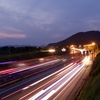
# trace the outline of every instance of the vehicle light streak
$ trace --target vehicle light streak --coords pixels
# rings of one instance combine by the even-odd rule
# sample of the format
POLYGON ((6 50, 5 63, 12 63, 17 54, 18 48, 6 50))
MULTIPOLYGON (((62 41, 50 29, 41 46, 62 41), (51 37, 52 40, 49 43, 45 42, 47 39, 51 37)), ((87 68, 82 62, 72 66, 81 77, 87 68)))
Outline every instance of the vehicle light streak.
MULTIPOLYGON (((58 90, 64 85, 66 85, 64 84, 70 80, 72 76, 73 76, 75 75, 71 73, 74 71, 75 71, 75 69, 79 68, 79 65, 76 67, 67 74, 54 83, 45 89, 43 93, 45 92, 45 93, 50 90, 52 90, 53 87, 55 86, 66 77, 71 74, 73 75, 67 79, 60 87, 58 85, 59 88, 54 92, 53 93, 54 93, 58 90)), ((36 95, 38 94, 35 95, 27 100, 40 100, 41 100, 41 96, 44 94, 41 94, 37 96, 36 95), (34 99, 33 98, 34 96, 34 99), (38 97, 39 97, 39 98, 38 99, 38 97)), ((81 68, 81 67, 80 66, 80 68, 81 68)), ((76 73, 77 73, 77 72, 76 71, 76 73)), ((50 91, 50 92, 51 92, 52 91, 50 91)), ((47 95, 48 95, 48 94, 47 93, 47 95)), ((53 95, 54 94, 52 94, 52 95, 53 95)), ((45 98, 45 97, 44 96, 44 98, 45 98)), ((43 98, 42 97, 42 99, 43 99, 43 98)))
MULTIPOLYGON (((83 64, 81 64, 79 65, 72 70, 64 76, 54 83, 45 89, 43 90, 46 91, 41 94, 37 96, 36 97, 37 94, 27 100, 47 100, 44 98, 49 98, 51 96, 59 90, 68 82, 70 81, 68 80, 70 80, 83 68, 85 64, 81 65, 83 64), (46 93, 44 94, 49 93, 44 97, 43 98, 44 95, 42 94, 46 93), (53 90, 54 87, 55 89, 55 86, 57 86, 57 87, 57 89, 53 90), (58 83, 60 82, 62 84, 59 84, 58 83), (48 90, 49 92, 50 93, 47 92, 48 90), (64 83, 63 81, 64 79, 64 83), (58 85, 58 87, 57 85, 57 83, 58 85), (65 80, 65 78, 66 78, 66 79, 65 80), (52 91, 51 92, 51 90, 52 90, 52 91), (34 97, 34 98, 33 99, 33 97, 34 97)), ((87 61, 89 61, 88 57, 85 61, 87 64, 87 61)))
MULTIPOLYGON (((20 89, 20 91, 23 90, 25 90, 32 86, 33 86, 46 79, 56 74, 69 67, 70 65, 71 67, 76 65, 74 64, 76 63, 72 64, 74 63, 70 63, 70 64, 61 69, 62 70, 57 71, 51 75, 48 76, 32 84, 31 84, 24 88, 20 89)), ((54 92, 54 91, 50 93, 52 94, 48 94, 49 96, 54 93, 54 92)), ((25 82, 19 85, 19 86, 25 83, 25 82)), ((12 87, 12 89, 16 87, 18 87, 16 86, 14 87, 12 87)), ((23 98, 18 100, 23 100, 21 99, 25 100, 23 98)), ((7 90, 6 91, 11 90, 9 89, 7 90)), ((44 90, 41 92, 45 91, 47 90, 44 90)), ((14 94, 13 92, 10 96, 13 94, 14 94)), ((28 96, 27 93, 26 95, 28 96)), ((7 95, 6 97, 8 97, 7 95)), ((85 63, 85 60, 84 61, 85 63)), ((15 92, 16 92, 16 91, 15 90, 15 92)), ((0 94, 1 94, 1 93, 0 92, 0 94)), ((25 97, 25 96, 24 95, 24 97, 25 97)), ((2 98, 2 100, 3 100, 3 99, 2 98)), ((5 91, 4 91, 4 92, 5 92, 5 91)))
POLYGON ((60 59, 56 59, 58 60, 55 60, 47 62, 33 66, 26 68, 28 67, 24 68, 16 68, 16 71, 12 72, 11 74, 19 72, 33 68, 38 67, 43 65, 47 65, 51 63, 60 61, 60 59))
POLYGON ((40 100, 46 100, 50 98, 55 92, 55 90, 52 90, 50 93, 40 100))
POLYGON ((86 57, 81 61, 83 62, 88 58, 86 57))
POLYGON ((9 68, 11 69, 8 69, 0 71, 0 75, 1 74, 9 73, 14 71, 14 68, 9 68))
MULTIPOLYGON (((26 87, 12 93, 2 98, 2 100, 3 100, 8 97, 22 90, 22 91, 29 88, 29 87, 33 86, 46 79, 56 74, 61 71, 63 70, 60 70, 56 72, 38 81, 34 83, 27 86, 26 87)), ((25 82, 22 83, 17 85, 16 86, 9 89, 7 89, 4 91, 0 93, 1 94, 5 93, 6 92, 19 86, 24 84, 25 82)), ((30 95, 30 93, 26 95, 19 99, 20 100, 21 100, 25 97, 29 95, 30 95)), ((72 63, 70 63, 70 64, 66 66, 66 68, 74 64, 72 63)), ((65 69, 64 67, 63 69, 65 69)), ((33 92, 33 91, 32 90, 32 92, 33 92)))
MULTIPOLYGON (((70 66, 71 66, 71 67, 76 65, 72 63, 68 65, 67 64, 66 68, 64 68, 52 74, 53 75, 59 72, 60 72, 59 74, 63 73, 59 71, 61 71, 65 69, 70 66)), ((30 88, 29 87, 35 85, 35 83, 32 84, 28 86, 28 88, 26 87, 22 89, 24 90, 30 88)), ((46 78, 43 79, 36 82, 36 85, 37 84, 45 79, 46 78)), ((25 95, 24 98, 22 96, 22 98, 18 100, 20 100, 24 99, 25 98, 25 95)), ((52 75, 48 76, 46 77, 48 78, 52 75)), ((31 94, 30 93, 28 94, 27 95, 27 96, 31 94)), ((58 76, 58 75, 57 74, 57 76, 58 76)))
MULTIPOLYGON (((2 93, 5 92, 11 89, 8 89, 2 92, 0 94, 2 93)), ((16 85, 15 87, 12 87, 12 89, 20 85, 16 85)), ((34 85, 38 83, 37 81, 35 84, 33 84, 34 85)), ((51 61, 51 62, 54 62, 54 61, 51 61)), ((41 64, 39 64, 39 67, 41 64)), ((20 84, 21 85, 24 83, 20 84)), ((47 63, 45 63, 46 65, 47 63)), ((57 60, 54 60, 57 61, 57 60)), ((50 63, 50 62, 49 62, 50 63)), ((44 64, 44 63, 43 64, 44 64)), ((38 65, 37 65, 38 66, 38 65)), ((43 79, 44 80, 44 79, 43 79)), ((41 82, 41 81, 40 81, 41 82)), ((32 84, 31 85, 32 85, 32 84)))
POLYGON ((53 79, 44 84, 32 91, 27 94, 19 99, 19 100, 23 100, 28 96, 34 92, 38 90, 51 82, 55 80, 56 79, 53 79))
MULTIPOLYGON (((47 62, 40 64, 32 66, 27 68, 28 67, 24 68, 22 67, 18 68, 20 67, 14 68, 10 68, 5 70, 1 70, 0 73, 0 74, 4 74, 9 73, 7 74, 12 74, 26 70, 37 67, 44 65, 48 65, 48 64, 60 61, 60 59, 56 59, 58 60, 55 60, 47 62)), ((21 65, 21 64, 20 63, 20 65, 21 65)))
POLYGON ((30 87, 35 85, 48 78, 56 74, 65 69, 67 69, 65 68, 73 65, 74 67, 74 64, 72 63, 68 65, 60 70, 55 72, 56 73, 51 74, 44 78, 34 83, 27 86, 22 89, 22 90, 26 90, 26 89, 30 88, 30 87))
POLYGON ((16 93, 21 91, 21 89, 18 90, 2 98, 1 100, 3 100, 16 93))
MULTIPOLYGON (((62 70, 58 75, 55 76, 58 76, 64 73, 62 70)), ((75 64, 71 65, 71 67, 75 67, 73 66, 77 65, 76 62, 75 64)), ((63 68, 65 69, 67 68, 63 68)), ((67 70, 65 70, 65 71, 66 71, 67 70)))
POLYGON ((44 93, 46 91, 42 90, 35 95, 28 100, 33 100, 39 96, 40 95, 44 93))
MULTIPOLYGON (((77 69, 77 67, 81 66, 79 65, 76 67, 64 76, 57 81, 47 88, 45 90, 47 91, 48 90, 55 85, 61 81, 65 78, 67 77, 65 76, 71 75, 69 74, 73 74, 71 73, 77 69)), ((69 77, 68 81, 70 79, 69 77)))
POLYGON ((0 65, 7 64, 13 63, 18 61, 9 61, 7 62, 0 62, 0 65))
MULTIPOLYGON (((23 100, 28 96, 34 92, 36 90, 34 90, 32 91, 19 99, 19 100, 23 100)), ((32 86, 36 84, 38 84, 38 82, 44 81, 42 80, 38 81, 37 82, 30 85, 22 89, 25 89, 23 90, 30 88, 30 86, 32 86)), ((67 70, 70 68, 69 66, 73 67, 71 66, 76 65, 72 63, 66 66, 67 70)), ((47 75, 48 78, 52 76, 55 74, 56 74, 61 71, 63 71, 61 70, 59 71, 58 71, 54 73, 51 75, 49 75, 49 77, 47 75)), ((38 88, 40 88, 46 86, 46 84, 50 83, 51 82, 49 81, 45 84, 44 84, 38 88)), ((52 80, 51 81, 52 81, 56 79, 56 78, 52 80)), ((63 68, 64 71, 65 68, 63 68)), ((45 79, 44 77, 43 79, 45 79)), ((58 75, 57 76, 58 78, 58 75)), ((38 90, 38 89, 37 88, 37 90, 38 90)))
MULTIPOLYGON (((61 94, 64 90, 65 88, 70 86, 70 83, 73 83, 71 81, 69 82, 68 83, 64 88, 63 86, 63 90, 62 88, 58 93, 57 91, 57 95, 52 99, 57 100, 56 98, 60 95, 61 95, 61 94)), ((77 73, 77 77, 78 75, 79 73, 77 73)), ((55 92, 56 94, 56 89, 55 92)), ((81 69, 80 73, 81 71, 82 71, 81 69)))

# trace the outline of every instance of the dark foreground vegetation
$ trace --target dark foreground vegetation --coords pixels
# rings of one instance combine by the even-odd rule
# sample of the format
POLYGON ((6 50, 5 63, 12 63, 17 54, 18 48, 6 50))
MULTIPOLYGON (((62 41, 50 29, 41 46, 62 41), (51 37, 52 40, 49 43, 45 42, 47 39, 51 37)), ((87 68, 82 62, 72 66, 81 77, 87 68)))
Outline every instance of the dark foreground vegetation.
POLYGON ((89 80, 83 89, 80 93, 80 94, 77 99, 78 100, 100 100, 100 53, 99 53, 96 58, 93 64, 92 69, 91 71, 89 80))
POLYGON ((19 47, 9 46, 3 46, 5 47, 0 47, 0 62, 2 62, 14 60, 23 60, 37 58, 49 56, 54 55, 60 55, 68 53, 69 52, 68 48, 66 52, 61 52, 57 51, 59 52, 56 51, 55 53, 51 53, 47 51, 47 49, 43 47, 42 49, 42 47, 30 46, 23 46, 19 47))

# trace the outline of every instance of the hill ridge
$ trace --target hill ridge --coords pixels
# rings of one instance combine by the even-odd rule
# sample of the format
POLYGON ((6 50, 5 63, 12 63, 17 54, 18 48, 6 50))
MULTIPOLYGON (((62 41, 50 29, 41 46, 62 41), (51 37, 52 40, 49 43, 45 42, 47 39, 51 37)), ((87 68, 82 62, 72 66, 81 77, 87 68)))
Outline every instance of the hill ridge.
POLYGON ((85 32, 79 32, 71 36, 66 39, 63 40, 56 43, 52 43, 48 44, 48 47, 55 46, 64 46, 73 44, 76 45, 80 45, 87 44, 88 42, 88 44, 92 42, 95 42, 99 44, 100 42, 100 32, 98 31, 87 31, 85 32))

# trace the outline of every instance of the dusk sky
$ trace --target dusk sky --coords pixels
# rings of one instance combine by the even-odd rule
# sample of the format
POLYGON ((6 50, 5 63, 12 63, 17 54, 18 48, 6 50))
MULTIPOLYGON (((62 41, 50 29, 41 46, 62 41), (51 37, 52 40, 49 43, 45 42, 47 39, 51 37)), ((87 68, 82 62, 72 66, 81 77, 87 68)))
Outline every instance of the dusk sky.
POLYGON ((74 34, 78 32, 83 32, 92 30, 96 30, 100 31, 100 0, 0 0, 0 46, 11 45, 33 45, 40 46, 44 44, 45 45, 52 43, 58 42, 65 39, 74 34))

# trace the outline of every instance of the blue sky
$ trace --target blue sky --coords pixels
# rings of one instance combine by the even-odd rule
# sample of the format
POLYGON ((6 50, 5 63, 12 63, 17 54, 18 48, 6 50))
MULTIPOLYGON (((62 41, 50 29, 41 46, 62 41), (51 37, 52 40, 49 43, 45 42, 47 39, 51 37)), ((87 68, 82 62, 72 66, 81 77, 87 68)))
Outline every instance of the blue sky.
POLYGON ((0 46, 11 45, 35 45, 39 46, 44 44, 45 45, 52 43, 58 42, 65 39, 74 34, 78 32, 83 32, 92 30, 96 30, 100 31, 100 0, 0 0, 0 46))

